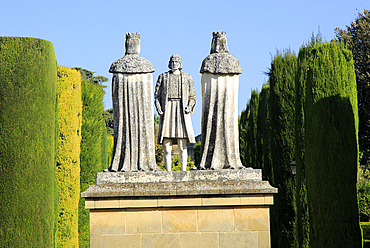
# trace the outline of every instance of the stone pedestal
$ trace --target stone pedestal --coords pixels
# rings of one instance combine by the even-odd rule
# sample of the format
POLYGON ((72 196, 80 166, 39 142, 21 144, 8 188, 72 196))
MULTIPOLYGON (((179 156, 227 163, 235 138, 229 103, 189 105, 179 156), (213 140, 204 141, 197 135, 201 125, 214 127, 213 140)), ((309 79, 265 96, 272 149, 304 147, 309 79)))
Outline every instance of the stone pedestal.
POLYGON ((270 247, 270 227, 269 206, 273 204, 273 194, 277 193, 277 189, 270 186, 268 182, 262 181, 261 170, 246 169, 241 170, 199 171, 182 172, 98 173, 97 185, 92 185, 82 195, 85 199, 86 208, 90 210, 90 217, 91 247, 219 247, 270 247))

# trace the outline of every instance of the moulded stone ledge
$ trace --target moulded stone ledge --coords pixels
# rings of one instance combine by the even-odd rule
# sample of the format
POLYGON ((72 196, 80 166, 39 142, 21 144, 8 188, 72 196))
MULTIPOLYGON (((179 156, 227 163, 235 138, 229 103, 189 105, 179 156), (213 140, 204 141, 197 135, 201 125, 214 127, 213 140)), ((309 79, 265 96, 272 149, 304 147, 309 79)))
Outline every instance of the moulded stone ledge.
POLYGON ((155 196, 192 196, 196 195, 200 196, 205 195, 224 195, 247 194, 268 194, 277 193, 277 188, 272 187, 267 181, 247 180, 231 180, 222 182, 208 181, 175 182, 145 183, 134 183, 116 184, 90 185, 89 187, 85 192, 81 193, 81 197, 86 198, 112 197, 155 196))
POLYGON ((257 195, 232 195, 224 196, 220 195, 197 197, 198 196, 190 197, 160 197, 156 198, 134 197, 121 197, 111 198, 109 197, 105 199, 99 198, 85 198, 85 209, 123 209, 146 208, 161 208, 206 207, 214 207, 237 206, 262 206, 273 205, 273 194, 259 194, 257 195))
POLYGON ((172 171, 168 172, 164 171, 149 172, 103 172, 97 173, 97 185, 110 184, 136 183, 161 182, 179 182, 206 181, 220 182, 224 181, 233 180, 255 180, 262 181, 262 174, 261 169, 246 168, 239 170, 203 170, 181 171, 172 171))

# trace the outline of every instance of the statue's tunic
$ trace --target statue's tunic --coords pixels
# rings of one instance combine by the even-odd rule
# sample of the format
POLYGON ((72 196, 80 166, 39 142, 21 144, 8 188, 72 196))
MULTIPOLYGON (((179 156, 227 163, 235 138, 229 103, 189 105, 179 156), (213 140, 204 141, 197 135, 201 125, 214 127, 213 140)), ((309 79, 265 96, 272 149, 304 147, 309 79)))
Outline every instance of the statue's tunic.
POLYGON ((231 168, 243 168, 242 164, 240 160, 239 149, 238 116, 238 101, 239 75, 241 72, 239 62, 236 58, 228 53, 211 53, 203 62, 200 72, 202 73, 201 84, 202 82, 202 106, 201 147, 201 159, 199 169, 212 169, 217 170, 231 168))
POLYGON ((114 119, 114 142, 112 162, 109 171, 139 171, 156 170, 154 131, 153 84, 152 73, 154 69, 153 65, 147 60, 136 54, 128 54, 112 64, 109 72, 113 73, 112 86, 113 111, 114 119))
MULTIPOLYGON (((172 72, 166 72, 159 75, 156 85, 155 92, 155 104, 163 111, 163 115, 161 115, 160 120, 157 144, 163 144, 163 138, 188 138, 188 143, 196 143, 193 128, 191 122, 190 113, 186 115, 184 108, 188 107, 192 113, 196 103, 194 83, 191 76, 181 71, 179 76, 172 75, 172 72), (177 91, 179 95, 176 95, 177 91)), ((175 139, 173 144, 178 143, 175 139)))

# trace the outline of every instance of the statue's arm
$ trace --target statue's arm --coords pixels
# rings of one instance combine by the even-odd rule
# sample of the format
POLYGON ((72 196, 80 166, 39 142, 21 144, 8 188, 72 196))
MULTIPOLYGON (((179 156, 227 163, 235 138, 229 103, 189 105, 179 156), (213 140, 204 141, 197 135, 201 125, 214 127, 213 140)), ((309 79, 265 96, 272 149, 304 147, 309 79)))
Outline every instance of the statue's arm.
POLYGON ((189 82, 189 96, 187 110, 188 113, 193 113, 195 105, 196 105, 196 94, 193 80, 191 76, 189 74, 188 84, 189 82))
POLYGON ((154 93, 155 100, 155 104, 157 112, 159 115, 163 115, 163 113, 161 105, 162 86, 163 79, 163 76, 162 74, 158 76, 158 79, 155 88, 155 95, 154 93))

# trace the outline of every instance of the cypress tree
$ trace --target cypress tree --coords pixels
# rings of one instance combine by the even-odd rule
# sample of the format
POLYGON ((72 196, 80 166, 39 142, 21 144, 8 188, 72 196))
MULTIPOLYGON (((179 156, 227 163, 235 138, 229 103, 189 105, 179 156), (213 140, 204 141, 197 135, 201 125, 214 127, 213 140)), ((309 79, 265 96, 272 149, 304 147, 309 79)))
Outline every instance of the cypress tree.
POLYGON ((305 113, 305 167, 310 223, 310 247, 361 247, 361 236, 359 224, 356 188, 358 161, 358 120, 356 84, 352 53, 341 44, 334 42, 329 43, 325 42, 312 47, 310 51, 310 61, 307 71, 305 113))
POLYGON ((370 77, 370 11, 365 9, 363 13, 358 13, 358 15, 352 23, 344 30, 340 29, 336 29, 336 36, 339 41, 345 43, 348 49, 352 51, 356 76, 358 101, 359 123, 359 148, 361 157, 360 158, 360 164, 362 171, 362 176, 369 180, 370 174, 370 127, 369 123, 370 119, 370 86, 369 88, 370 77))
POLYGON ((303 47, 299 50, 298 60, 296 82, 296 99, 295 112, 296 116, 295 123, 295 137, 296 141, 295 148, 296 174, 296 196, 297 218, 297 224, 296 228, 298 247, 308 247, 309 243, 309 226, 306 183, 304 157, 304 136, 305 132, 304 127, 304 105, 306 99, 305 96, 305 85, 308 66, 308 61, 309 48, 303 47))
POLYGON ((0 247, 54 247, 56 239, 56 214, 57 198, 55 186, 55 174, 57 127, 57 69, 53 45, 49 42, 41 39, 12 37, 0 37, 0 171, 0 217, 1 221, 0 228, 0 247))
MULTIPOLYGON (((107 139, 107 134, 103 135, 105 129, 106 131, 105 122, 103 116, 104 109, 103 102, 104 90, 102 85, 90 82, 90 81, 83 77, 82 84, 82 101, 83 105, 82 116, 82 126, 81 131, 82 135, 81 146, 81 153, 80 157, 81 161, 80 184, 80 191, 82 192, 86 191, 89 185, 96 183, 96 178, 97 172, 102 172, 105 166, 102 163, 103 156, 107 156, 107 154, 103 154, 103 138, 107 139)), ((90 225, 89 210, 85 210, 85 200, 80 197, 79 206, 79 247, 89 247, 90 233, 90 225)))
POLYGON ((294 160, 295 138, 294 128, 295 114, 295 74, 297 59, 294 53, 288 50, 283 54, 278 51, 271 64, 270 72, 268 73, 270 82, 270 101, 269 105, 270 111, 272 132, 271 149, 274 179, 272 185, 278 188, 279 192, 275 197, 275 203, 271 210, 271 240, 273 246, 282 247, 296 247, 295 234, 295 181, 290 168, 290 163, 294 160))
POLYGON ((258 110, 259 98, 259 94, 257 90, 252 90, 251 93, 251 97, 248 104, 249 104, 249 109, 248 124, 246 132, 246 154, 249 158, 246 160, 250 162, 250 164, 246 164, 247 167, 252 167, 256 169, 261 167, 257 160, 258 154, 257 156, 258 151, 257 144, 257 126, 258 110))
POLYGON ((59 117, 59 134, 57 160, 57 169, 56 174, 60 203, 58 219, 58 247, 78 247, 78 207, 80 196, 80 152, 81 136, 82 114, 81 87, 81 76, 78 71, 63 67, 58 67, 58 95, 59 117))
POLYGON ((269 107, 270 84, 265 84, 262 88, 260 95, 259 102, 258 114, 257 125, 257 146, 258 150, 257 157, 258 163, 261 165, 263 177, 263 180, 268 180, 271 184, 273 181, 273 174, 271 156, 271 129, 269 107))
POLYGON ((249 117, 250 111, 250 109, 249 100, 247 104, 245 110, 243 110, 238 121, 239 127, 239 145, 240 155, 241 161, 244 166, 249 167, 251 166, 251 162, 249 154, 247 148, 247 134, 249 117))

